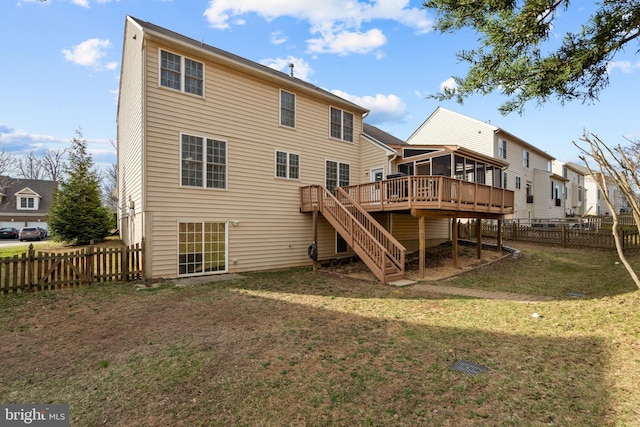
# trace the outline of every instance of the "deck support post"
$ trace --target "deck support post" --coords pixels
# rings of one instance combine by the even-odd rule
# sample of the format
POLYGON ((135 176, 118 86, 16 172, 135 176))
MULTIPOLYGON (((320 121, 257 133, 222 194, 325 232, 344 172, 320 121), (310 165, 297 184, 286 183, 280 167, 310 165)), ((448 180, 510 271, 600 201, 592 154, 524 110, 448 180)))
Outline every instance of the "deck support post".
MULTIPOLYGON (((314 210, 312 214, 312 225, 313 243, 316 244, 316 249, 317 247, 318 231, 318 210, 314 210)), ((317 257, 313 261, 313 272, 317 272, 319 263, 318 264, 317 257)))
POLYGON ((423 280, 425 277, 425 259, 426 245, 425 220, 425 216, 420 216, 419 219, 419 277, 423 280))
POLYGON ((451 227, 452 229, 452 264, 454 268, 457 268, 458 264, 457 260, 458 258, 458 219, 454 216, 452 219, 451 227))
POLYGON ((500 254, 502 251, 502 219, 497 220, 497 250, 500 254))
POLYGON ((475 229, 476 235, 477 255, 477 259, 481 259, 482 253, 482 239, 481 224, 482 220, 483 219, 479 218, 476 221, 476 231, 475 229))

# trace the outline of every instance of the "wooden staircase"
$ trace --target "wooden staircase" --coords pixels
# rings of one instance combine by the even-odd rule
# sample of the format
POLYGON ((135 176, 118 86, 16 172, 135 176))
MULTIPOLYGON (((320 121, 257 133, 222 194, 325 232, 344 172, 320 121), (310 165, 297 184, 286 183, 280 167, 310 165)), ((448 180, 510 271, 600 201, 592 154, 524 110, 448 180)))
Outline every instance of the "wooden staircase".
POLYGON ((406 249, 347 193, 341 188, 337 188, 336 197, 323 186, 318 185, 301 188, 301 211, 319 211, 346 241, 365 264, 383 284, 403 278, 405 269, 405 257, 406 249))

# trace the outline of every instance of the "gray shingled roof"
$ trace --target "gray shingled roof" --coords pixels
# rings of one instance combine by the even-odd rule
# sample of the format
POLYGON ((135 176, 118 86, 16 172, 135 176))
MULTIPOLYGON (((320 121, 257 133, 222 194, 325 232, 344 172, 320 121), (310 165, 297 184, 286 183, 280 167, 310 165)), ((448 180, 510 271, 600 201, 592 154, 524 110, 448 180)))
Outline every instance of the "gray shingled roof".
POLYGON ((363 133, 372 138, 386 145, 407 145, 406 142, 372 125, 363 122, 363 133))
POLYGON ((56 181, 36 180, 11 178, 6 176, 0 176, 0 193, 4 194, 5 196, 0 204, 0 215, 9 213, 14 214, 47 214, 50 210, 53 193, 57 187, 58 183, 56 181), (16 198, 15 194, 26 188, 29 188, 41 196, 39 204, 39 209, 35 210, 18 210, 16 204, 16 198))

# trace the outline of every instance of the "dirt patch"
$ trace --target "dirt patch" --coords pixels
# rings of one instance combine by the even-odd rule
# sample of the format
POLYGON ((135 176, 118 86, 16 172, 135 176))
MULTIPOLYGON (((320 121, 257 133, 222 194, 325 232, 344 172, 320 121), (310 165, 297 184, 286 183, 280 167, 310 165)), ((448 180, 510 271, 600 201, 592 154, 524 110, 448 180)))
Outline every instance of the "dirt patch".
MULTIPOLYGON (((426 277, 420 277, 419 270, 419 257, 418 252, 406 255, 406 263, 405 278, 419 282, 444 280, 487 265, 510 255, 506 252, 501 252, 491 249, 482 249, 481 258, 477 259, 477 250, 475 246, 459 245, 457 265, 453 265, 451 242, 427 249, 425 255, 426 277)), ((375 281, 376 279, 374 275, 363 262, 356 260, 345 264, 326 267, 324 268, 332 273, 362 280, 375 281)))

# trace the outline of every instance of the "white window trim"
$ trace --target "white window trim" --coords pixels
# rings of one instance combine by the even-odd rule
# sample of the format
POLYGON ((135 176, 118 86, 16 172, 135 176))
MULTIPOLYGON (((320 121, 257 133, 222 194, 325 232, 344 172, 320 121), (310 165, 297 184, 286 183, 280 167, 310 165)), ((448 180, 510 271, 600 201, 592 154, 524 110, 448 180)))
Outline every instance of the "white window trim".
POLYGON ((299 153, 290 152, 283 150, 274 150, 274 178, 279 179, 290 180, 294 180, 299 181, 301 178, 301 157, 299 153), (277 161, 277 157, 278 153, 282 153, 286 154, 287 158, 286 169, 286 177, 278 176, 277 172, 277 168, 278 164, 277 161), (298 178, 290 178, 290 163, 291 155, 294 155, 298 157, 298 178))
POLYGON ((498 158, 502 158, 506 159, 507 157, 507 141, 503 139, 498 139, 498 143, 497 156, 498 158))
POLYGON ((158 87, 164 89, 200 98, 205 98, 206 92, 206 65, 204 61, 200 61, 164 48, 158 48, 158 87), (180 86, 181 86, 180 90, 165 86, 163 86, 161 81, 162 77, 162 51, 164 51, 181 57, 181 62, 180 77, 181 81, 180 86), (202 85, 202 95, 197 94, 185 91, 185 58, 202 64, 203 68, 202 85))
POLYGON ((351 164, 346 162, 342 162, 338 160, 329 159, 325 159, 324 166, 324 182, 326 187, 327 177, 327 162, 333 162, 337 164, 337 172, 336 187, 340 187, 340 165, 345 165, 349 166, 349 184, 347 185, 352 185, 351 180, 351 176, 352 168, 351 164))
MULTIPOLYGON (((32 195, 19 195, 21 196, 17 196, 16 205, 17 210, 25 210, 34 211, 39 209, 39 197, 32 195), (34 201, 34 207, 22 207, 22 200, 24 199, 33 199, 34 201)), ((28 206, 28 201, 27 204, 28 206)))
POLYGON ((328 116, 329 123, 329 137, 334 140, 337 140, 351 144, 355 144, 355 121, 356 115, 351 112, 335 106, 329 106, 329 118, 328 116), (332 130, 331 128, 332 124, 331 109, 335 109, 341 112, 341 121, 340 134, 341 132, 340 138, 334 137, 332 134, 332 130), (352 141, 344 139, 344 113, 351 114, 352 118, 352 141))
POLYGON ((279 95, 279 125, 284 128, 291 129, 297 129, 297 95, 293 92, 288 91, 280 88, 279 95), (283 92, 293 95, 294 99, 293 118, 294 123, 292 127, 282 123, 282 96, 283 92))
MULTIPOLYGON (((176 223, 176 253, 177 257, 176 262, 176 273, 178 277, 189 277, 222 274, 229 272, 229 221, 222 221, 198 219, 179 219, 176 223), (225 225, 225 266, 224 270, 212 272, 190 273, 180 274, 180 241, 179 237, 180 223, 217 223, 225 225)), ((203 240, 203 247, 204 245, 204 238, 203 240)))
POLYGON ((187 189, 199 189, 217 191, 227 191, 229 183, 228 181, 229 167, 229 144, 227 140, 213 136, 206 137, 208 136, 199 135, 195 133, 181 132, 179 138, 178 148, 179 152, 179 187, 187 189), (183 135, 191 136, 201 138, 203 139, 203 171, 202 186, 182 185, 182 140, 183 135), (225 185, 223 188, 215 187, 206 187, 206 171, 204 165, 206 165, 206 140, 208 139, 217 140, 225 143, 226 152, 225 161, 225 185))

